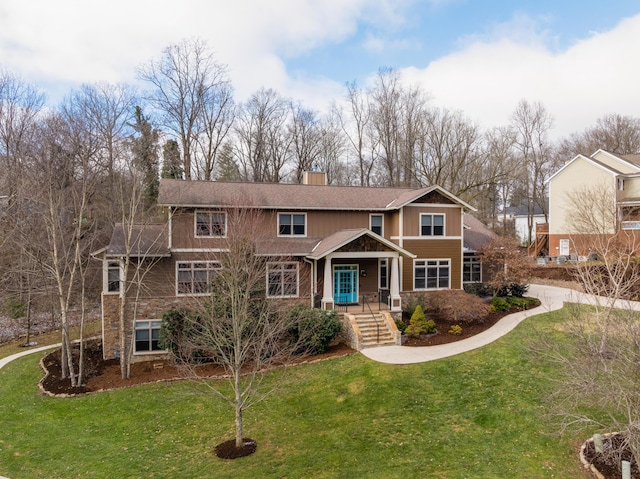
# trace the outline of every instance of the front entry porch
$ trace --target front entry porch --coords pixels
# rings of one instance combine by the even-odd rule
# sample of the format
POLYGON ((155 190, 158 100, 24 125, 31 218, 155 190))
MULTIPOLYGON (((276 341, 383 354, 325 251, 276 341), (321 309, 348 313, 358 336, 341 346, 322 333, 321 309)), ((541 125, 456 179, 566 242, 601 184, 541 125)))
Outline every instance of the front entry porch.
POLYGON ((364 304, 372 305, 377 304, 377 310, 383 309, 383 302, 390 312, 401 312, 401 282, 399 266, 401 256, 416 258, 413 254, 368 229, 362 228, 353 230, 343 230, 333 234, 319 242, 311 255, 307 256, 307 261, 312 263, 313 276, 312 280, 313 294, 319 294, 321 285, 320 308, 329 310, 356 307, 361 309, 364 304), (377 297, 372 302, 371 297, 377 297))

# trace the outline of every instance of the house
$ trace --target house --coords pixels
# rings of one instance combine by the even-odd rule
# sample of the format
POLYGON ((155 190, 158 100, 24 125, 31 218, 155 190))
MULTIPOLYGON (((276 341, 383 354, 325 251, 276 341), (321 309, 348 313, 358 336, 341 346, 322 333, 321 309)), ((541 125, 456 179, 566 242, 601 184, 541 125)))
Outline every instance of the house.
POLYGON ((590 156, 578 155, 569 161, 549 179, 550 208, 549 219, 549 254, 553 256, 580 255, 588 255, 597 236, 606 236, 611 237, 623 233, 633 236, 640 228, 640 155, 616 155, 603 150, 598 150, 590 156))
POLYGON ((247 208, 257 213, 265 236, 256 241, 257 254, 270 258, 265 273, 266 294, 270 298, 307 304, 317 308, 346 310, 349 306, 372 302, 391 313, 401 312, 403 296, 412 292, 445 289, 462 289, 464 282, 481 281, 481 268, 477 248, 491 237, 478 221, 466 214, 474 208, 442 188, 435 186, 413 189, 328 186, 323 172, 307 172, 303 184, 242 183, 161 179, 158 202, 166 217, 166 223, 129 229, 117 224, 109 245, 94 255, 103 261, 102 321, 105 358, 118 355, 118 314, 122 295, 133 293, 123 291, 123 259, 127 252, 134 263, 146 262, 143 278, 144 288, 137 288, 135 301, 128 301, 127 317, 134 317, 135 357, 143 357, 158 350, 158 336, 162 315, 169 309, 187 305, 190 300, 206 294, 208 282, 220 267, 216 257, 224 252, 225 242, 230 234, 228 216, 233 209, 247 208))

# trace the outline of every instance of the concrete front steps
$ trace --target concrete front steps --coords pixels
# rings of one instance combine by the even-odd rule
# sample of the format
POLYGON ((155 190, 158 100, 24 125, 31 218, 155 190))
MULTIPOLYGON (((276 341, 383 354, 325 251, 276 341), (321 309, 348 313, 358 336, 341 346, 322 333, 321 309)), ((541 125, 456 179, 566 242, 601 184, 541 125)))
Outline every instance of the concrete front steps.
POLYGON ((394 320, 388 312, 377 312, 375 313, 345 313, 345 319, 348 323, 351 329, 350 346, 357 350, 359 350, 369 347, 388 345, 400 345, 400 333, 397 328, 394 320))

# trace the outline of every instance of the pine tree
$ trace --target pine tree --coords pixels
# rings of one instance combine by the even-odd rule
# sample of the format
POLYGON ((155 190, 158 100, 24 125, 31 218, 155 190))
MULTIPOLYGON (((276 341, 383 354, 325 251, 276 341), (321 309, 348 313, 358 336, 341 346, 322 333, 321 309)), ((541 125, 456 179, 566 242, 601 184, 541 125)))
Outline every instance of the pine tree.
POLYGON ((176 140, 168 140, 163 147, 163 159, 162 178, 179 179, 183 179, 184 172, 182 165, 180 149, 176 140))

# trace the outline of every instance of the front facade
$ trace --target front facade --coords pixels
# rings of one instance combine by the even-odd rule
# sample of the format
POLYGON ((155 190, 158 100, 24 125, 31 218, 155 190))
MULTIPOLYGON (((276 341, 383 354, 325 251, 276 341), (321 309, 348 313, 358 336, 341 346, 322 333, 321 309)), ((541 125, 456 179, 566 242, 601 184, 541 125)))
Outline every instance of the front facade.
MULTIPOLYGON (((255 239, 257 254, 267 257, 265 276, 265 291, 269 298, 325 309, 341 309, 351 305, 370 303, 393 312, 401 312, 403 294, 416 291, 463 288, 463 283, 480 279, 478 258, 464 248, 465 212, 475 209, 438 186, 416 189, 343 187, 327 186, 321 173, 306 174, 306 184, 270 184, 161 180, 158 202, 167 218, 163 231, 161 225, 155 225, 151 235, 139 234, 147 246, 137 248, 137 265, 145 261, 144 287, 136 289, 138 297, 135 301, 128 301, 135 340, 134 358, 146 357, 159 349, 157 340, 162 316, 168 309, 184 306, 206 294, 208 283, 220 268, 220 260, 233 236, 232 214, 238 210, 253 211, 251 217, 260 232, 255 239)), ((124 250, 116 227, 111 244, 99 253, 104 265, 103 322, 105 357, 117 356, 117 313, 123 294, 121 276, 124 250)))
POLYGON ((599 149, 589 157, 578 155, 567 163, 549 179, 550 204, 549 223, 549 254, 553 256, 563 255, 587 255, 597 236, 613 237, 622 233, 633 238, 640 229, 640 155, 616 155, 599 149), (594 221, 590 224, 584 220, 585 212, 591 215, 594 221))

